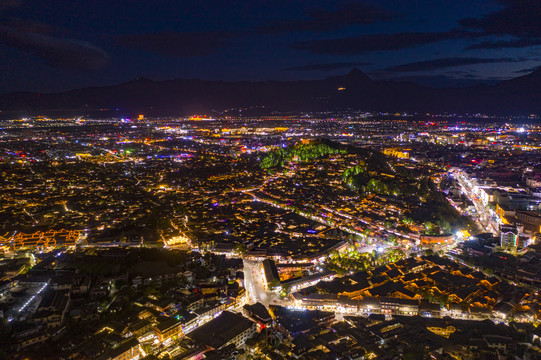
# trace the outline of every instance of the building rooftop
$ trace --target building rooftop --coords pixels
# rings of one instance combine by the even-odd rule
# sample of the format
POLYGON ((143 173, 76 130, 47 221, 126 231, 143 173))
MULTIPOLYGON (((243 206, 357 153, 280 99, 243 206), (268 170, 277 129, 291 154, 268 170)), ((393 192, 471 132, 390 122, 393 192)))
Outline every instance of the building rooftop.
POLYGON ((219 349, 234 338, 248 329, 254 324, 252 321, 241 315, 227 311, 223 311, 221 315, 195 330, 187 335, 192 339, 197 342, 215 349, 219 349))
POLYGON ((174 318, 169 318, 165 320, 156 325, 156 329, 160 332, 162 332, 162 333, 178 325, 180 325, 180 321, 174 318))

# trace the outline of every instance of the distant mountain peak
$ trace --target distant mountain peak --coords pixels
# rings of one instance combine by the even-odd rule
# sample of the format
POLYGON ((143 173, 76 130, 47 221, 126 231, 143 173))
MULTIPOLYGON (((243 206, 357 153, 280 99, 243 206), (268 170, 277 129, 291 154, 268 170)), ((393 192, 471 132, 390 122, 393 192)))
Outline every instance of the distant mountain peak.
POLYGON ((105 116, 101 109, 115 109, 113 116, 131 116, 135 114, 144 114, 149 117, 186 115, 240 108, 253 109, 254 116, 267 115, 273 111, 295 112, 348 110, 448 113, 481 113, 510 115, 541 114, 541 69, 536 69, 532 73, 513 79, 500 82, 493 86, 435 89, 410 83, 374 80, 355 67, 346 74, 324 78, 319 80, 243 82, 204 81, 193 79, 183 79, 160 81, 151 80, 143 76, 117 85, 84 88, 53 94, 17 93, 0 94, 0 118, 16 118, 48 112, 54 116, 93 115, 105 116))
POLYGON ((346 74, 346 77, 360 80, 371 80, 371 78, 367 76, 364 72, 357 68, 353 68, 351 71, 346 74))
POLYGON ((357 76, 366 76, 366 74, 362 71, 356 67, 355 66, 348 74, 348 75, 357 76))

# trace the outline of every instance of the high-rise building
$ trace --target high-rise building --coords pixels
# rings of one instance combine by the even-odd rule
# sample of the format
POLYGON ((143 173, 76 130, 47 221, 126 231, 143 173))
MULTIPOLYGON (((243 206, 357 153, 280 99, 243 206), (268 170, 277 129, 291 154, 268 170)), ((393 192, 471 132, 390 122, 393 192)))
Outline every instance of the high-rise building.
POLYGON ((507 249, 516 249, 518 242, 519 232, 516 226, 505 225, 501 225, 500 228, 500 233, 501 247, 507 249))

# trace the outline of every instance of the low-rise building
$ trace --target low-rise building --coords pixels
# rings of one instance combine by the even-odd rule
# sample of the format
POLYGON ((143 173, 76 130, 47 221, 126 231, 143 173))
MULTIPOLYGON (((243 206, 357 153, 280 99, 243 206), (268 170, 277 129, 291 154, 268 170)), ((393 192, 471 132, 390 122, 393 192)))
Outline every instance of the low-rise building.
POLYGON ((188 334, 187 336, 198 343, 206 346, 211 349, 218 350, 232 344, 238 348, 243 347, 247 339, 251 338, 257 331, 257 327, 256 323, 241 315, 227 311, 223 311, 219 316, 188 334))
POLYGON ((177 339, 182 336, 182 327, 181 322, 173 318, 169 318, 157 324, 154 328, 154 332, 159 342, 168 344, 172 341, 177 339))

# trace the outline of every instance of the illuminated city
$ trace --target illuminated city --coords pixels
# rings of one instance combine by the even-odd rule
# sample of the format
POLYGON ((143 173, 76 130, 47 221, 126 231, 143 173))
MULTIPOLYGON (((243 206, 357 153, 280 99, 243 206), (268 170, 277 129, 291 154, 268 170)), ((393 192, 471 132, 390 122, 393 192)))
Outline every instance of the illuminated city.
MULTIPOLYGON (((384 340, 392 328, 420 328, 448 339, 457 331, 473 331, 487 320, 509 327, 509 342, 515 325, 536 324, 540 298, 534 289, 540 280, 535 270, 541 263, 537 250, 541 224, 538 167, 541 126, 490 123, 485 120, 440 118, 427 122, 401 117, 351 113, 346 117, 331 120, 318 115, 277 119, 253 118, 201 119, 27 119, 1 122, 2 164, 2 313, 8 324, 33 324, 26 330, 17 330, 11 346, 22 352, 47 343, 60 330, 78 326, 81 333, 64 335, 70 342, 56 350, 87 355, 116 335, 121 344, 110 351, 175 357, 232 347, 255 354, 265 354, 260 341, 295 339, 295 333, 328 324, 336 339, 347 339, 349 351, 361 351, 361 340, 340 334, 339 327, 362 330, 384 340), (239 325, 221 338, 208 338, 215 325, 229 327, 231 321, 239 325), (296 316, 308 317, 306 323, 293 320, 296 316)), ((364 356, 380 356, 386 347, 377 342, 364 356)), ((429 349, 438 342, 427 335, 429 349)))
POLYGON ((344 1, 251 3, 227 6, 212 0, 204 4, 140 3, 97 4, 9 1, 0 4, 0 63, 6 70, 0 100, 0 359, 199 360, 393 360, 541 359, 541 69, 539 63, 541 8, 537 1, 501 0, 411 4, 344 1))

